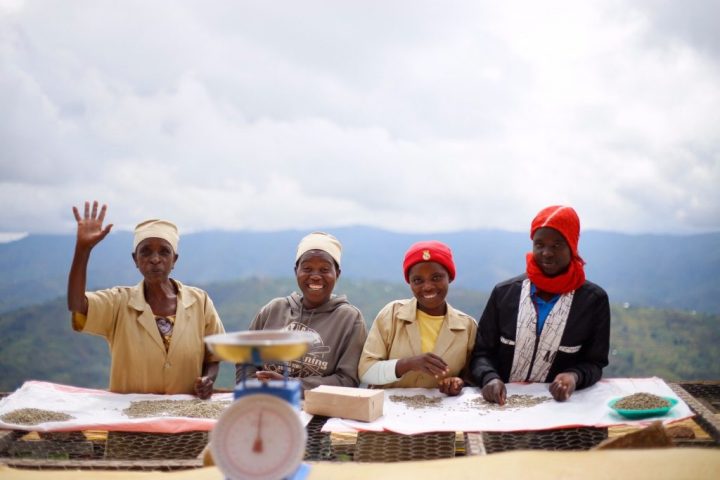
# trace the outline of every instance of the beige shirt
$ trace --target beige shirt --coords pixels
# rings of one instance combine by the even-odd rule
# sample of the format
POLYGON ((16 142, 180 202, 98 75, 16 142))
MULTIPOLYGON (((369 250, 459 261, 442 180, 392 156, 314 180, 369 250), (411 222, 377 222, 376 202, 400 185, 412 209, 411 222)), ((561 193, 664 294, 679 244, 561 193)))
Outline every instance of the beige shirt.
MULTIPOLYGON (((374 321, 367 338, 359 361, 358 372, 361 378, 373 364, 381 361, 404 358, 422 354, 420 329, 416 320, 417 300, 413 299, 397 300, 390 303, 381 310, 374 321)), ((449 376, 458 376, 468 363, 475 341, 477 323, 473 317, 453 308, 448 304, 445 318, 438 334, 433 353, 443 358, 450 368, 449 376)), ((433 388, 437 387, 437 379, 427 374, 413 371, 405 374, 400 380, 382 386, 386 388, 397 388, 412 387, 433 388)))
POLYGON ((144 298, 143 281, 132 287, 119 287, 86 293, 89 307, 85 326, 76 321, 73 325, 77 330, 105 337, 109 345, 111 357, 110 390, 119 393, 152 393, 163 394, 194 393, 194 380, 201 375, 203 362, 220 360, 211 356, 204 343, 204 336, 224 332, 224 328, 209 296, 201 289, 184 285, 173 279, 178 289, 177 308, 172 340, 167 351, 157 327, 154 314, 144 298))

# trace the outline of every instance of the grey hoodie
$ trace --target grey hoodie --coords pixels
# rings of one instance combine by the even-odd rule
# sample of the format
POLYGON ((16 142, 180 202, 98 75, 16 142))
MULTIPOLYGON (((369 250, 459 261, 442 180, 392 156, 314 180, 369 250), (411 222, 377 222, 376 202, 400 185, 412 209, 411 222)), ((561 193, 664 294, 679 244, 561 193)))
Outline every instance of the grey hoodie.
MULTIPOLYGON (((324 304, 314 309, 305 309, 302 304, 302 295, 293 292, 290 296, 275 298, 263 307, 250 325, 250 330, 278 329, 307 331, 318 334, 316 339, 302 359, 288 363, 289 376, 301 378, 303 390, 308 390, 320 385, 328 385, 356 387, 360 384, 357 367, 367 334, 367 330, 362 314, 359 309, 348 302, 345 296, 333 296, 324 304)), ((265 364, 264 369, 283 373, 283 364, 265 364)), ((236 365, 236 383, 242 379, 242 367, 236 365)), ((245 372, 250 378, 257 369, 251 367, 246 367, 245 372)))

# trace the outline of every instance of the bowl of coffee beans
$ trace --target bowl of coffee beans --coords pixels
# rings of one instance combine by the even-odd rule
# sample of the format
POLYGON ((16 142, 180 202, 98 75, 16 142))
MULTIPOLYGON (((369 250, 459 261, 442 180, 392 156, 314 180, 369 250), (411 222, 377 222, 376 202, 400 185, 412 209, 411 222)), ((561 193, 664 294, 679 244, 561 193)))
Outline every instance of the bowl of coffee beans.
POLYGON ((626 418, 633 419, 639 419, 665 415, 678 403, 677 399, 670 397, 665 397, 643 392, 639 392, 623 397, 615 398, 608 403, 608 406, 620 415, 626 418))

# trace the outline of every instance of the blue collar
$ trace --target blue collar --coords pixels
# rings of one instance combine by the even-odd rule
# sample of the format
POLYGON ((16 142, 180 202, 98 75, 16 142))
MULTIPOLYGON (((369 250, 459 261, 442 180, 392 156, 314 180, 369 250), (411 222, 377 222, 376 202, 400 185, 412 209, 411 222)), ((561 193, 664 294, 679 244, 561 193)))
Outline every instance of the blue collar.
POLYGON ((530 293, 532 297, 534 302, 542 304, 547 304, 554 305, 560 297, 562 295, 557 294, 552 297, 546 301, 537 295, 537 289, 534 283, 530 283, 530 293))

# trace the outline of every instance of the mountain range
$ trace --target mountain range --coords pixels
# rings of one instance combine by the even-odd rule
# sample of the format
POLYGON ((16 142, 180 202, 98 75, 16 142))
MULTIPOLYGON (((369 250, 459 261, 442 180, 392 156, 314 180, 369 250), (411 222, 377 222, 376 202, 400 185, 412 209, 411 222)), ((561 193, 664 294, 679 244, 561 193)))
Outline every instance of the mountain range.
MULTIPOLYGON (((709 313, 720 313, 720 284, 713 274, 720 270, 720 233, 689 235, 632 235, 612 232, 584 231, 581 237, 579 250, 586 262, 586 277, 605 288, 612 303, 646 307, 678 309, 709 313)), ((405 250, 415 241, 435 239, 448 243, 453 250, 458 274, 454 285, 467 289, 487 293, 498 282, 523 272, 525 268, 525 253, 532 248, 527 233, 487 230, 431 234, 399 233, 365 227, 345 227, 328 230, 343 242, 342 277, 403 284, 402 261, 405 250)), ((292 276, 297 243, 307 231, 286 230, 277 232, 211 231, 182 235, 174 277, 188 284, 204 284, 248 278, 286 278, 292 276)), ((74 235, 31 235, 20 240, 0 245, 0 312, 32 305, 64 295, 68 270, 74 249, 74 235)), ((88 289, 135 283, 140 279, 131 259, 132 234, 128 232, 113 232, 93 250, 88 273, 88 289)))

